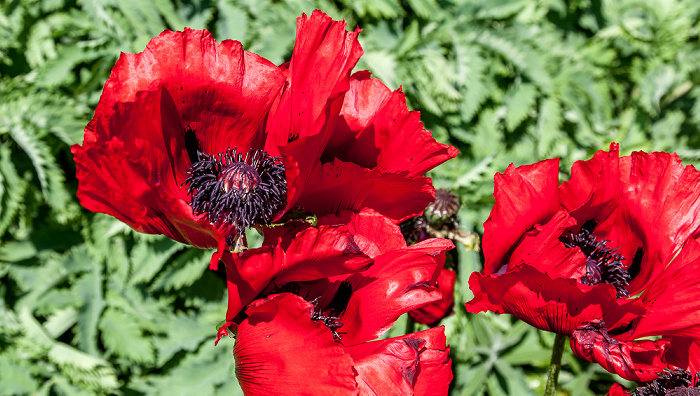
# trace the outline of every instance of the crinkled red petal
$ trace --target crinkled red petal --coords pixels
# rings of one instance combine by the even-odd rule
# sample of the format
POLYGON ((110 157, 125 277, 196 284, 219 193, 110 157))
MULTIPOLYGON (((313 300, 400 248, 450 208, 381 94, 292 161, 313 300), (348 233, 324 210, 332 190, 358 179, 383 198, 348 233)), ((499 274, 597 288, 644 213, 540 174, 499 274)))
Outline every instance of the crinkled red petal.
POLYGON ((228 303, 227 320, 238 321, 239 315, 248 303, 258 296, 268 285, 273 292, 275 285, 281 286, 289 282, 317 280, 360 270, 368 266, 372 262, 358 247, 353 240, 353 236, 347 229, 340 227, 321 226, 317 228, 305 228, 286 244, 279 244, 249 250, 243 253, 233 254, 228 253, 223 256, 226 269, 229 296, 228 303))
POLYGON ((138 231, 148 233, 162 233, 175 240, 204 248, 217 246, 216 240, 222 238, 218 231, 206 221, 200 221, 194 217, 185 192, 179 185, 179 165, 187 155, 184 146, 183 130, 172 98, 167 90, 161 86, 152 91, 138 92, 132 102, 114 104, 110 117, 95 118, 91 124, 95 134, 85 140, 83 146, 75 145, 71 148, 77 167, 76 175, 79 181, 77 195, 82 205, 93 211, 105 213, 116 217, 138 231))
POLYGON ((608 371, 619 375, 623 378, 633 381, 648 382, 657 378, 659 373, 670 366, 663 358, 665 351, 668 347, 668 340, 629 342, 620 341, 610 336, 604 323, 598 319, 591 323, 585 324, 573 331, 570 337, 570 342, 572 350, 576 356, 598 364, 608 371))
MULTIPOLYGON (((112 70, 95 113, 96 118, 111 116, 113 104, 120 102, 129 102, 135 100, 137 93, 162 85, 170 92, 176 105, 183 127, 194 130, 204 153, 215 154, 232 147, 245 152, 250 147, 261 148, 264 142, 263 123, 273 101, 280 93, 284 83, 281 71, 273 64, 258 55, 243 50, 240 42, 227 40, 217 43, 208 31, 185 28, 183 32, 166 31, 150 41, 143 52, 136 54, 122 54, 112 70)), ((85 130, 85 141, 95 140, 94 121, 85 130)), ((154 133, 147 129, 139 134, 154 133)))
POLYGON ((646 313, 636 321, 633 331, 625 335, 629 340, 649 336, 668 335, 700 338, 700 244, 691 238, 678 254, 653 281, 648 288, 642 295, 643 303, 648 307, 646 313))
POLYGON ((454 297, 454 286, 456 278, 456 272, 443 267, 437 280, 437 285, 438 289, 442 294, 442 298, 438 301, 426 305, 416 310, 410 311, 409 315, 411 319, 418 323, 429 325, 435 325, 440 322, 443 318, 453 313, 454 297))
POLYGON ((334 214, 343 210, 358 211, 365 207, 370 208, 390 218, 397 223, 422 213, 427 205, 434 200, 434 190, 431 180, 425 177, 409 177, 406 172, 400 174, 386 172, 378 168, 369 170, 353 163, 341 161, 337 159, 332 162, 320 165, 314 170, 298 200, 297 204, 319 215, 334 214))
POLYGON ((485 259, 484 273, 495 273, 507 262, 508 253, 526 231, 530 229, 536 224, 543 224, 555 213, 560 209, 558 191, 559 184, 558 177, 558 159, 552 159, 525 166, 515 167, 511 164, 503 174, 496 174, 494 178, 495 186, 494 194, 495 200, 494 207, 488 219, 484 224, 483 248, 485 259))
POLYGON ((373 265, 361 273, 329 279, 332 281, 344 281, 350 283, 353 291, 345 310, 338 319, 344 324, 341 329, 343 342, 349 345, 372 340, 384 334, 402 314, 440 299, 442 295, 435 285, 445 259, 445 251, 452 248, 453 244, 449 240, 439 239, 430 239, 406 248, 391 251, 376 257, 373 265))
POLYGON ((421 176, 434 167, 456 156, 459 152, 453 147, 439 143, 432 137, 431 133, 423 128, 419 112, 409 112, 404 95, 400 90, 393 92, 377 79, 368 79, 361 75, 350 79, 350 88, 345 95, 340 120, 322 157, 323 162, 329 162, 336 158, 346 162, 352 162, 369 169, 379 167, 391 173, 408 171, 409 176, 421 176))
POLYGON ((267 123, 268 137, 265 146, 267 153, 283 156, 288 180, 288 208, 295 206, 296 200, 312 170, 318 161, 334 129, 333 121, 340 110, 342 95, 349 87, 350 73, 362 54, 362 49, 357 39, 360 28, 348 33, 345 21, 335 21, 325 14, 317 10, 308 18, 305 13, 297 21, 297 31, 294 51, 290 62, 285 65, 287 72, 285 87, 281 97, 272 110, 267 123))
POLYGON ((616 290, 611 284, 600 284, 593 286, 587 286, 573 279, 553 278, 529 266, 522 266, 501 275, 483 275, 479 273, 473 273, 468 281, 475 298, 465 304, 467 311, 474 313, 490 311, 500 314, 509 313, 537 328, 565 335, 571 335, 575 328, 586 322, 601 318, 611 324, 610 328, 626 326, 636 317, 644 313, 644 309, 638 299, 616 299, 616 290))
POLYGON ((342 225, 348 229, 353 235, 354 242, 361 248, 362 252, 373 258, 391 250, 405 248, 406 242, 401 233, 400 227, 381 214, 369 208, 364 208, 358 213, 347 211, 341 212, 338 216, 330 215, 318 219, 317 225, 337 226, 342 225))
POLYGON ((630 216, 643 232, 641 244, 645 250, 645 259, 629 287, 632 293, 646 289, 661 271, 665 271, 663 266, 655 264, 671 257, 677 252, 688 238, 697 233, 700 227, 700 173, 691 165, 684 167, 676 154, 656 152, 652 153, 634 152, 628 157, 620 158, 621 175, 630 216))
POLYGON ((405 395, 409 394, 422 395, 446 395, 452 378, 451 361, 449 357, 449 348, 446 343, 443 326, 432 329, 389 339, 360 344, 347 348, 347 352, 353 357, 358 375, 358 384, 362 395, 405 395))
POLYGON ((353 360, 342 345, 334 340, 331 334, 322 322, 312 322, 311 317, 312 305, 296 295, 285 293, 252 302, 246 310, 247 317, 237 328, 234 356, 236 363, 236 375, 245 395, 285 395, 297 394, 320 395, 357 395, 356 373, 353 367, 353 360))

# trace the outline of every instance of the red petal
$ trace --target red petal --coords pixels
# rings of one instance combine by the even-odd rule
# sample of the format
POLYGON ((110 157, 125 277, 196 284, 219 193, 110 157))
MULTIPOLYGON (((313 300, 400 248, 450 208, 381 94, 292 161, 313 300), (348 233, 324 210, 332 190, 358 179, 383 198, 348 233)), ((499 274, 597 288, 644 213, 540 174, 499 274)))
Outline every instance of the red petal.
POLYGON ((304 393, 311 395, 353 395, 357 394, 353 360, 341 344, 334 341, 330 332, 321 322, 312 322, 311 317, 312 305, 297 296, 286 293, 272 296, 263 300, 258 300, 250 304, 246 311, 248 317, 238 326, 234 351, 236 363, 236 375, 243 390, 246 395, 287 395, 304 393))
POLYGON ((380 214, 369 208, 363 208, 360 213, 356 213, 349 211, 341 212, 339 216, 331 215, 320 218, 317 223, 319 225, 326 225, 332 226, 344 225, 353 235, 354 242, 361 248, 362 252, 373 258, 391 250, 405 248, 406 243, 401 233, 399 226, 380 214))
MULTIPOLYGON (((165 86, 174 98, 183 126, 195 130, 203 151, 210 154, 222 152, 230 147, 245 151, 250 147, 261 148, 263 142, 262 125, 273 101, 282 89, 283 75, 275 65, 255 54, 243 50, 240 42, 228 40, 217 43, 208 31, 185 28, 184 32, 166 31, 150 41, 143 52, 138 54, 122 54, 105 85, 104 91, 95 113, 97 117, 111 115, 114 103, 134 101, 137 93, 161 85, 165 86)), ((86 142, 94 139, 93 122, 86 129, 86 142)))
POLYGON ((658 378, 658 373, 670 367, 662 358, 665 350, 668 346, 667 340, 632 342, 627 343, 619 341, 609 335, 604 322, 597 320, 591 323, 583 325, 575 330, 571 335, 570 342, 572 350, 576 356, 601 365, 605 369, 626 379, 633 381, 649 382, 658 378))
POLYGON ((640 318, 627 339, 634 339, 648 336, 665 335, 670 335, 700 338, 700 244, 691 238, 685 245, 681 251, 663 271, 653 281, 648 288, 642 295, 644 302, 648 307, 646 314, 640 318))
POLYGON ((485 257, 485 273, 495 273, 504 264, 509 251, 522 235, 536 224, 541 224, 547 221, 559 208, 558 185, 558 158, 516 168, 511 164, 503 174, 496 174, 494 178, 495 186, 494 196, 496 201, 488 220, 484 224, 483 248, 485 257))
POLYGON ((82 205, 90 210, 109 214, 116 217, 138 231, 148 233, 161 233, 181 242, 204 248, 216 247, 216 239, 223 238, 211 224, 194 218, 185 191, 180 188, 179 165, 185 157, 183 131, 173 100, 168 91, 161 87, 153 91, 141 92, 136 95, 133 102, 115 104, 110 117, 95 118, 91 124, 95 134, 85 141, 84 146, 75 145, 71 148, 77 167, 76 175, 79 181, 78 196, 82 205))
POLYGON ((402 314, 442 298, 440 291, 434 286, 445 259, 444 251, 454 247, 449 240, 437 239, 430 239, 403 249, 391 251, 375 258, 375 264, 361 273, 332 280, 344 280, 350 283, 353 291, 346 309, 339 319, 344 325, 341 329, 343 334, 342 340, 347 345, 359 343, 374 339, 385 333, 402 314))
POLYGON ((356 164, 337 160, 324 164, 315 169, 299 199, 297 204, 315 213, 322 215, 338 213, 343 210, 358 211, 365 207, 370 208, 390 218, 397 223, 422 213, 427 205, 434 200, 434 190, 430 179, 423 177, 410 177, 406 174, 387 173, 379 169, 368 170, 356 164))
POLYGON ((224 254, 224 261, 226 266, 228 289, 229 293, 227 319, 235 321, 244 307, 267 287, 281 286, 289 282, 315 280, 356 271, 365 267, 371 262, 367 256, 362 253, 354 242, 352 234, 345 228, 322 226, 317 228, 306 228, 301 231, 287 244, 279 243, 273 246, 265 246, 238 254, 224 254))
POLYGON ((420 308, 409 312, 410 318, 418 323, 429 325, 434 325, 447 316, 452 314, 454 302, 454 286, 456 278, 456 272, 445 268, 444 267, 441 271, 437 281, 437 286, 442 295, 441 300, 431 303, 420 308))
POLYGON ((337 127, 323 155, 323 162, 329 162, 336 158, 348 162, 352 162, 369 169, 379 167, 391 173, 408 171, 408 176, 422 176, 427 171, 457 155, 458 151, 453 147, 436 142, 429 131, 424 130, 419 118, 419 112, 409 112, 406 103, 405 96, 400 90, 392 92, 379 79, 358 79, 353 77, 350 81, 350 89, 345 95, 341 115, 344 119, 337 127))
POLYGON ((629 396, 630 393, 623 387, 620 384, 617 383, 613 384, 608 393, 608 396, 629 396))
POLYGON ((468 312, 476 313, 484 311, 491 311, 499 314, 509 313, 539 329, 566 335, 570 335, 576 327, 595 319, 604 318, 611 328, 629 324, 635 317, 644 313, 644 309, 638 299, 616 299, 616 290, 611 284, 600 284, 593 286, 584 285, 573 279, 553 278, 529 266, 522 266, 501 275, 483 275, 479 273, 472 273, 469 284, 475 298, 465 304, 468 312))
POLYGON ((683 167, 680 160, 676 154, 635 152, 629 157, 623 157, 620 162, 622 182, 625 187, 625 195, 631 217, 643 232, 643 239, 640 243, 645 249, 645 261, 651 261, 650 265, 643 262, 641 270, 630 284, 630 291, 642 290, 663 270, 663 266, 653 264, 672 257, 689 237, 697 232, 700 225, 700 173, 691 166, 683 167))
POLYGON ((444 333, 444 326, 424 331, 390 339, 365 343, 350 347, 347 350, 355 361, 355 367, 358 373, 358 384, 363 395, 403 395, 407 394, 424 395, 446 395, 452 378, 451 361, 449 357, 449 349, 446 345, 444 333))
POLYGON ((288 64, 288 74, 284 92, 273 110, 267 124, 268 138, 265 148, 272 155, 280 155, 284 156, 288 179, 288 207, 295 206, 295 201, 311 171, 320 157, 333 129, 329 116, 339 111, 343 93, 348 90, 350 73, 362 54, 362 49, 357 39, 359 29, 347 33, 345 21, 334 21, 324 13, 315 10, 309 19, 305 14, 297 20, 297 32, 295 46, 292 58, 288 64), (293 139, 298 140, 288 144, 293 139))

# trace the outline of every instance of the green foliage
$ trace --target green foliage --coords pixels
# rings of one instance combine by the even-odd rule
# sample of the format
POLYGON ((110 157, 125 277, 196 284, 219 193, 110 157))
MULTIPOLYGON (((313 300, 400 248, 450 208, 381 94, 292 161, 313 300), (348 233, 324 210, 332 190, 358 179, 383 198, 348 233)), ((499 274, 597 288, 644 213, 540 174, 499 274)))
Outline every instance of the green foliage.
MULTIPOLYGON (((160 236, 140 235, 109 216, 91 214, 79 206, 70 146, 79 142, 119 52, 137 52, 164 29, 209 28, 217 39, 238 39, 248 49, 280 64, 290 58, 298 15, 318 8, 363 29, 360 39, 365 53, 357 68, 370 70, 393 90, 401 87, 412 109, 421 111, 423 121, 439 140, 456 146, 462 154, 430 174, 437 186, 455 188, 464 203, 459 218, 466 231, 479 231, 493 204, 493 174, 508 167, 560 156, 562 171, 616 140, 624 153, 636 150, 677 151, 689 164, 700 159, 700 47, 698 43, 699 3, 689 0, 618 1, 562 0, 391 0, 369 1, 331 0, 157 0, 150 2, 135 0, 11 0, 0 5, 0 309, 0 394, 241 394, 233 375, 232 340, 213 348, 216 326, 223 318, 226 307, 224 274, 206 269, 210 253, 190 248, 160 236)), ((541 394, 552 338, 506 316, 466 314, 462 304, 471 297, 467 284, 470 272, 482 269, 479 254, 459 249, 452 255, 459 268, 455 315, 444 320, 454 363, 453 394, 541 394)), ((597 367, 576 359, 568 352, 560 382, 570 395, 603 394, 614 378, 597 367)), ((393 335, 403 334, 404 321, 391 330, 393 335)))

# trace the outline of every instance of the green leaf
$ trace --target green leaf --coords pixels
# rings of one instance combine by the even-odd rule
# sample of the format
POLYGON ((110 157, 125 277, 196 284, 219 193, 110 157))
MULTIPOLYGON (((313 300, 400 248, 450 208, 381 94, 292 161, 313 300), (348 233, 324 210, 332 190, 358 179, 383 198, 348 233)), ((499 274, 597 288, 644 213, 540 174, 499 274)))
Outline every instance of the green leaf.
POLYGON ((523 83, 515 86, 511 94, 507 96, 506 103, 507 108, 505 116, 505 123, 507 131, 512 131, 522 123, 523 119, 525 119, 532 109, 538 94, 537 90, 533 84, 523 83))
POLYGON ((120 311, 108 308, 105 311, 100 321, 101 339, 108 351, 136 363, 148 363, 155 361, 155 356, 153 346, 150 340, 143 335, 140 329, 129 315, 120 311))

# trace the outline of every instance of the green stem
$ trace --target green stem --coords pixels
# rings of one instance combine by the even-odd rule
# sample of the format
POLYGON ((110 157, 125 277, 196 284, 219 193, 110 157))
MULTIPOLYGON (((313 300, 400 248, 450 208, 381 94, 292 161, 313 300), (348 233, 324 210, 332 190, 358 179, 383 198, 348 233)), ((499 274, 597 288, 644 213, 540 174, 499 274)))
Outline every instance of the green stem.
POLYGON ((566 339, 565 335, 556 334, 552 350, 552 355, 550 365, 548 371, 548 376, 544 396, 555 396, 557 388, 559 374, 561 366, 561 361, 564 349, 566 339))
POLYGON ((415 323, 407 314, 406 321, 405 334, 410 334, 415 332, 415 323))

